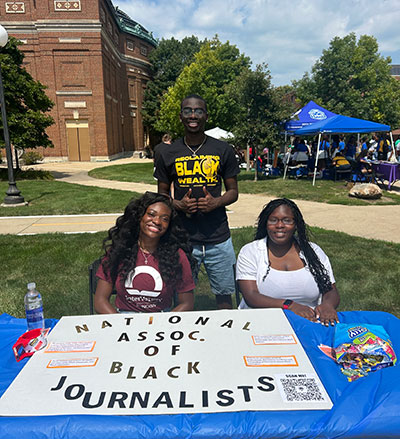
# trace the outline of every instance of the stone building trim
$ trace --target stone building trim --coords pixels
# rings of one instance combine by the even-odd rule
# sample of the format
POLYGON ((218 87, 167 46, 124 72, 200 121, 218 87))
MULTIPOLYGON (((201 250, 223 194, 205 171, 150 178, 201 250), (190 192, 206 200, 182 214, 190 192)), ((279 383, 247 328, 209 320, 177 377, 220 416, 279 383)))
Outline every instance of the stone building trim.
POLYGON ((64 104, 64 108, 87 108, 87 106, 86 101, 65 101, 64 104))
POLYGON ((81 37, 76 38, 72 37, 71 38, 65 37, 59 37, 58 40, 58 42, 62 44, 64 43, 68 44, 77 43, 81 43, 82 41, 81 37))
POLYGON ((24 2, 20 2, 14 1, 16 2, 7 2, 5 3, 6 13, 9 14, 24 14, 25 12, 25 4, 24 2))
POLYGON ((55 92, 57 96, 92 96, 92 91, 88 90, 86 91, 57 91, 55 92))
POLYGON ((54 9, 55 11, 64 12, 72 12, 81 11, 81 2, 80 0, 66 1, 61 1, 57 0, 55 1, 54 2, 54 9))

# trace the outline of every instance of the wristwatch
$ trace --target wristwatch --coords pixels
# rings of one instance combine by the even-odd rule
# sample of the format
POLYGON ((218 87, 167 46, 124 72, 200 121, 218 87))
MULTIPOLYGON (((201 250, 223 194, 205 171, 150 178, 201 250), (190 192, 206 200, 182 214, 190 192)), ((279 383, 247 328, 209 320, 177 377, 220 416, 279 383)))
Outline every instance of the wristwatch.
POLYGON ((293 300, 287 299, 283 302, 282 308, 285 309, 289 309, 289 308, 293 302, 293 300))

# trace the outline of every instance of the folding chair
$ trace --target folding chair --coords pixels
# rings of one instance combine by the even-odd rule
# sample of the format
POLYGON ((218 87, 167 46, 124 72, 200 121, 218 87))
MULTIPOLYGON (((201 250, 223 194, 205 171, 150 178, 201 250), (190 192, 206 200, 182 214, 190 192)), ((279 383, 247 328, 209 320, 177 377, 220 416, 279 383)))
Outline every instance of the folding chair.
POLYGON ((339 169, 336 167, 333 168, 334 179, 335 183, 338 179, 338 176, 347 176, 347 179, 350 179, 352 175, 353 171, 352 167, 351 166, 347 169, 339 169))
POLYGON ((372 172, 367 169, 369 168, 366 167, 361 163, 355 160, 349 160, 350 163, 352 168, 352 172, 349 180, 355 183, 359 182, 364 183, 372 182, 374 180, 372 172), (364 169, 364 172, 361 171, 364 169))
POLYGON ((233 264, 233 268, 235 287, 235 291, 236 307, 238 308, 241 301, 241 295, 237 280, 236 279, 236 264, 233 264))

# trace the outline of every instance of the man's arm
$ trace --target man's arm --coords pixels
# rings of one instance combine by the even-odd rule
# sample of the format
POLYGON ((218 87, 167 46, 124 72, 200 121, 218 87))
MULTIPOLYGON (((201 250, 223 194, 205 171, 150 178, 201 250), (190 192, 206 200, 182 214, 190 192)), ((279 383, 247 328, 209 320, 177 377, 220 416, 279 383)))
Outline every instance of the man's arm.
POLYGON ((237 177, 236 176, 224 179, 224 184, 226 190, 224 194, 218 197, 213 197, 207 190, 205 186, 203 187, 204 197, 198 199, 198 210, 202 212, 207 213, 212 211, 220 207, 224 207, 233 203, 238 200, 238 192, 237 177))

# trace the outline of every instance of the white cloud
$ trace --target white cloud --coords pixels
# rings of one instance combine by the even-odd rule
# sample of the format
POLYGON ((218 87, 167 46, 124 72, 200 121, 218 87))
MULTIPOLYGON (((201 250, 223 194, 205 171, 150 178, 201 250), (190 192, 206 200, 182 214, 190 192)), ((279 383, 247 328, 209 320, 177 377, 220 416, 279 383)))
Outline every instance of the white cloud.
POLYGON ((288 84, 294 79, 300 79, 306 71, 310 71, 313 64, 322 54, 322 50, 328 48, 330 42, 334 36, 342 37, 354 31, 358 37, 363 34, 373 35, 378 41, 380 53, 385 56, 391 56, 394 63, 400 63, 400 33, 397 26, 400 21, 400 10, 397 0, 338 0, 334 1, 324 0, 239 0, 149 0, 114 0, 114 4, 126 12, 133 20, 137 21, 159 38, 169 38, 173 36, 181 40, 184 36, 197 35, 200 39, 211 38, 217 33, 222 42, 228 40, 234 44, 256 64, 263 62, 267 63, 271 72, 273 83, 277 85, 288 84))

